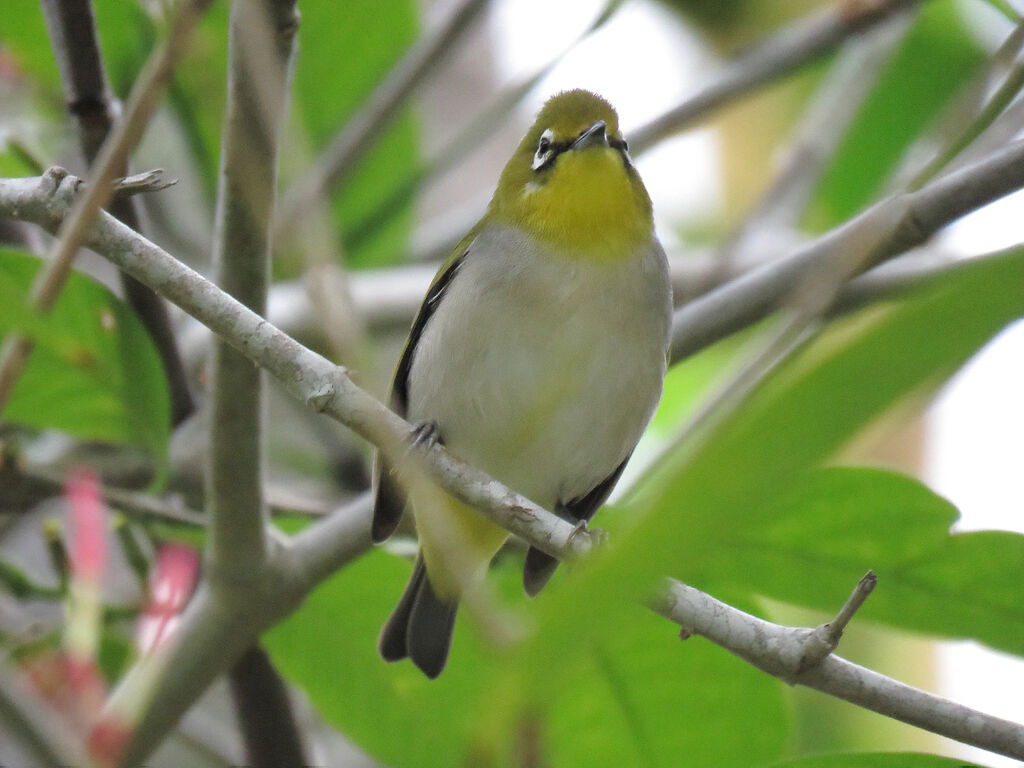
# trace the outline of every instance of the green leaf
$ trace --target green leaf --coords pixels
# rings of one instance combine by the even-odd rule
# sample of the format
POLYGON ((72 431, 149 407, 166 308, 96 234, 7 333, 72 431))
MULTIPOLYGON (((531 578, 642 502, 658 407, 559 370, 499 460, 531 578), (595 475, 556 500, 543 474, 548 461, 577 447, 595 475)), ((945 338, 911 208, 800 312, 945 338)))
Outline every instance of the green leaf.
POLYGON ((576 657, 571 673, 558 675, 541 693, 549 720, 547 727, 550 765, 567 766, 621 765, 677 766, 681 755, 700 755, 704 765, 748 767, 782 752, 787 742, 788 726, 780 683, 700 639, 681 642, 674 627, 639 604, 633 606, 613 633, 590 646, 582 645, 562 654, 560 664, 570 664, 568 656, 576 657), (736 729, 737 707, 741 705, 745 727, 736 729))
POLYGON ((437 681, 430 681, 408 663, 385 665, 376 652, 376 637, 409 576, 410 564, 377 550, 353 563, 316 589, 294 615, 264 636, 265 646, 284 675, 301 686, 324 718, 383 764, 398 766, 448 766, 461 763, 455 756, 463 754, 477 718, 475 706, 489 681, 487 655, 461 621, 457 636, 457 648, 446 671, 437 681))
POLYGON ((163 457, 169 433, 169 397, 158 355, 147 333, 128 306, 95 281, 72 272, 52 313, 42 319, 27 309, 26 300, 31 283, 41 264, 39 259, 8 249, 0 249, 0 337, 15 329, 31 333, 36 345, 4 411, 3 420, 37 428, 54 428, 83 439, 133 443, 149 449, 156 457, 163 457))
POLYGON ((886 67, 877 84, 844 137, 821 181, 807 218, 810 229, 822 231, 834 226, 860 210, 874 198, 912 141, 930 126, 950 99, 984 64, 987 58, 964 28, 962 16, 951 0, 937 0, 922 5, 919 17, 886 67))
MULTIPOLYGON (((376 638, 409 573, 409 565, 378 550, 352 564, 313 593, 300 610, 263 639, 281 671, 308 694, 322 716, 378 760, 394 766, 447 766, 464 763, 486 745, 499 744, 493 764, 519 764, 512 756, 522 749, 523 732, 534 733, 542 752, 554 766, 587 766, 597 764, 673 765, 677 754, 697 753, 714 765, 745 766, 782 751, 787 737, 781 684, 701 641, 681 643, 671 625, 636 604, 613 637, 560 651, 552 662, 561 669, 542 696, 532 699, 526 717, 508 702, 521 701, 525 691, 519 680, 508 675, 510 651, 485 644, 462 611, 449 664, 439 679, 430 682, 408 662, 386 665, 376 654, 376 638), (753 726, 736 733, 732 718, 737 701, 743 701, 745 721, 753 726)), ((492 570, 491 584, 522 607, 520 558, 501 558, 492 570)))
POLYGON ((0 40, 5 50, 10 52, 21 70, 32 78, 39 85, 55 94, 60 93, 60 82, 58 69, 53 57, 40 4, 26 0, 12 0, 4 4, 4 19, 0 35, 0 40))
POLYGON ((800 758, 771 763, 771 768, 980 768, 975 764, 959 758, 950 758, 918 753, 851 753, 849 754, 831 754, 800 758))
POLYGON ((838 609, 860 576, 870 568, 879 576, 879 585, 857 616, 895 627, 949 637, 972 638, 1006 651, 1024 655, 1024 607, 1019 576, 1024 570, 1024 536, 1010 532, 949 533, 957 514, 951 504, 911 478, 873 469, 832 468, 813 473, 763 510, 764 519, 747 530, 723 534, 711 581, 780 600, 832 612, 838 609))
MULTIPOLYGON (((300 51, 295 73, 294 96, 298 115, 316 152, 320 152, 370 95, 414 40, 418 30, 417 4, 408 0, 395 3, 347 3, 344 24, 337 23, 337 3, 332 0, 303 0, 300 51)), ((362 220, 405 179, 418 162, 418 131, 411 112, 407 110, 386 130, 333 199, 333 208, 341 233, 362 220)), ((347 264, 358 267, 399 263, 404 259, 408 234, 412 224, 411 207, 407 205, 404 212, 356 250, 345 254, 347 264)))

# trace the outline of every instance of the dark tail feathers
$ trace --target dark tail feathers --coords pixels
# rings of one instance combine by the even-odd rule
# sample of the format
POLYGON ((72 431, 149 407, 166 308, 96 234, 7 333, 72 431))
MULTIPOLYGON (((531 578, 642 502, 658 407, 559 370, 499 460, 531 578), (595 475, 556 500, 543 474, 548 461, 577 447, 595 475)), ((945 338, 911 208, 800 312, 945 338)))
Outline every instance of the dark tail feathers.
POLYGON ((422 553, 417 558, 411 578, 398 604, 382 629, 378 645, 381 656, 387 661, 396 661, 407 657, 431 679, 436 678, 445 667, 451 644, 457 607, 457 601, 445 601, 438 597, 431 586, 422 553))

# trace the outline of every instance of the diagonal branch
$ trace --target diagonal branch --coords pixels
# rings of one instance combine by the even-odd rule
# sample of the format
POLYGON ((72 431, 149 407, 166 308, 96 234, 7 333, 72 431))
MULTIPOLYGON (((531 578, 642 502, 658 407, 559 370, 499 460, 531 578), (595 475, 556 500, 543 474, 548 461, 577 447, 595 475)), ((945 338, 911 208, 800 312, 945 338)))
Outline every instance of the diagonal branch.
MULTIPOLYGON (((43 0, 42 6, 69 110, 77 119, 81 149, 88 165, 92 167, 98 158, 102 145, 111 132, 120 108, 109 87, 101 53, 91 0, 43 0)), ((165 304, 148 288, 122 272, 121 281, 127 300, 148 331, 160 355, 171 397, 171 424, 178 425, 193 412, 195 407, 165 304)), ((111 213, 134 230, 141 231, 139 211, 135 200, 119 193, 108 206, 111 213)), ((126 157, 111 171, 115 177, 126 175, 128 163, 126 157)))
POLYGON ((941 228, 967 213, 1024 186, 1024 140, 1018 140, 977 163, 947 175, 914 192, 894 195, 877 203, 863 213, 784 258, 755 270, 693 301, 674 313, 671 359, 677 362, 737 331, 763 319, 780 307, 802 276, 812 270, 840 270, 850 245, 862 241, 865 237, 876 238, 879 244, 873 255, 858 266, 858 273, 922 243, 941 228))
POLYGON ((347 123, 323 153, 313 164, 309 174, 283 196, 276 220, 281 228, 294 226, 297 219, 326 192, 346 178, 369 147, 375 142, 415 88, 435 67, 485 6, 489 0, 460 0, 458 5, 435 32, 417 42, 395 66, 365 104, 347 123))
POLYGON ((1018 759, 1024 759, 1024 726, 979 712, 900 682, 831 654, 809 666, 805 665, 807 638, 814 630, 773 624, 741 611, 678 581, 666 580, 665 590, 652 607, 656 612, 681 626, 688 633, 700 635, 725 648, 759 669, 792 685, 804 685, 884 715, 958 741, 1018 759))
POLYGON ((699 92, 672 109, 631 133, 630 143, 634 153, 643 152, 659 141, 706 117, 716 109, 749 90, 793 72, 800 67, 829 53, 845 40, 870 28, 897 13, 920 4, 921 0, 875 0, 869 3, 858 0, 842 0, 833 6, 787 26, 738 56, 726 65, 717 78, 699 92))
MULTIPOLYGON (((62 222, 47 265, 37 276, 33 284, 30 299, 32 306, 45 314, 52 308, 67 278, 73 258, 82 244, 95 217, 114 194, 114 180, 141 138, 156 107, 159 94, 185 51, 200 17, 213 0, 180 0, 167 38, 149 57, 132 90, 124 117, 104 143, 93 167, 85 194, 76 200, 74 207, 62 222)), ((0 413, 6 403, 31 351, 31 342, 19 334, 11 334, 5 339, 0 355, 0 413)))

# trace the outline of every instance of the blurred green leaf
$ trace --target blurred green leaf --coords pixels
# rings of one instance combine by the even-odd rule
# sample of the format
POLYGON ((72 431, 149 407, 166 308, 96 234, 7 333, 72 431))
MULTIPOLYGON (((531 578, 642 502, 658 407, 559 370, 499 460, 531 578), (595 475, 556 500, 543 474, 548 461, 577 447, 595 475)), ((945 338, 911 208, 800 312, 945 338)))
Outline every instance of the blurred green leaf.
POLYGON ((291 618, 275 627, 263 639, 281 673, 302 687, 324 718, 382 763, 395 766, 449 766, 458 763, 478 716, 474 708, 488 682, 486 654, 472 634, 460 627, 456 634, 456 651, 442 677, 431 682, 409 663, 386 665, 376 652, 376 636, 404 587, 410 571, 409 564, 378 549, 355 562, 320 586, 291 618))
POLYGON ((913 753, 853 753, 849 754, 832 754, 801 758, 771 763, 771 768, 979 768, 976 764, 967 762, 960 758, 950 758, 933 755, 913 753))
MULTIPOLYGON (((529 710, 542 753, 558 766, 616 764, 673 765, 678 754, 699 754, 712 765, 745 766, 780 752, 785 744, 786 727, 780 683, 700 641, 680 643, 671 625, 635 604, 627 621, 598 645, 581 644, 562 650, 553 661, 563 672, 542 698, 532 700, 529 710), (737 733, 730 714, 737 701, 742 701, 749 728, 737 733)), ((386 665, 376 654, 376 636, 408 577, 409 565, 378 550, 354 563, 319 588, 297 613, 266 635, 265 644, 282 672, 306 691, 322 716, 379 760, 393 766, 451 766, 489 742, 494 730, 513 733, 513 739, 498 739, 503 749, 520 750, 524 723, 495 722, 506 710, 486 706, 497 689, 515 701, 522 692, 516 679, 507 677, 508 656, 481 641, 473 624, 460 615, 450 665, 436 681, 429 681, 408 662, 386 665)), ((521 604, 520 558, 503 558, 492 570, 492 583, 521 604)), ((511 756, 495 755, 496 764, 513 764, 511 756)))
POLYGON ((949 533, 958 513, 952 505, 915 480, 889 472, 870 469, 832 468, 813 473, 763 510, 763 520, 743 530, 723 533, 712 581, 780 600, 832 612, 840 607, 859 577, 870 568, 879 575, 879 585, 858 615, 895 627, 950 637, 973 638, 1005 651, 1024 655, 1024 595, 1018 575, 1024 571, 1024 536, 1010 532, 949 533))
POLYGON ((51 315, 40 318, 26 308, 26 300, 31 282, 42 263, 38 258, 0 247, 0 336, 16 329, 28 332, 35 338, 35 348, 3 414, 4 420, 37 428, 54 428, 83 439, 133 443, 149 449, 157 457, 163 457, 169 435, 169 398, 159 357, 148 335, 129 307, 92 279, 72 272, 51 315))
POLYGON ((563 655, 576 657, 571 674, 562 675, 542 694, 548 716, 549 764, 560 766, 625 765, 678 766, 681 755, 699 755, 701 764, 720 766, 751 766, 782 753, 789 732, 780 683, 700 639, 680 643, 675 627, 637 603, 612 634, 591 646, 584 644, 565 651, 563 655), (736 706, 742 701, 744 728, 736 729, 736 706))
POLYGON ((60 93, 60 83, 59 72, 53 58, 40 3, 23 0, 10 0, 4 4, 4 15, 3 24, 0 28, 0 40, 5 50, 11 53, 20 70, 33 79, 36 85, 44 88, 55 94, 60 93))
MULTIPOLYGON (((347 4, 343 18, 339 19, 337 3, 330 0, 304 1, 301 6, 300 53, 296 68, 294 94, 298 115, 316 152, 320 152, 363 103, 413 42, 418 30, 417 4, 408 0, 384 3, 363 0, 347 4)), ((385 131, 338 194, 334 195, 334 212, 342 233, 350 226, 360 222, 405 179, 418 161, 418 130, 409 110, 385 131)), ((398 263, 404 259, 407 237, 412 221, 410 205, 405 211, 354 251, 345 254, 347 264, 358 267, 398 263)))
POLYGON ((807 216, 807 224, 812 230, 821 231, 834 226, 860 210, 875 197, 910 143, 929 126, 950 99, 985 63, 986 57, 963 27, 963 20, 952 0, 935 0, 922 5, 919 17, 886 67, 875 87, 847 132, 821 181, 807 216))

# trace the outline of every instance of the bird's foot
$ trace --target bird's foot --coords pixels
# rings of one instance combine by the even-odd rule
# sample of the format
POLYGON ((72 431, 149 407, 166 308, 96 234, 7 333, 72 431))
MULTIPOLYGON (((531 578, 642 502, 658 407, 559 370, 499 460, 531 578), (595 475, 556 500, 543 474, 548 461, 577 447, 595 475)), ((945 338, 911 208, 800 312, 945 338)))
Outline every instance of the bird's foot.
POLYGON ((579 520, 575 525, 574 530, 568 535, 567 544, 571 544, 574 538, 580 535, 587 534, 591 539, 595 546, 603 546, 607 544, 609 537, 607 532, 598 528, 590 528, 586 520, 579 520))
POLYGON ((431 448, 435 445, 439 444, 443 444, 437 423, 433 421, 423 421, 415 424, 410 433, 410 449, 425 448, 431 448))

